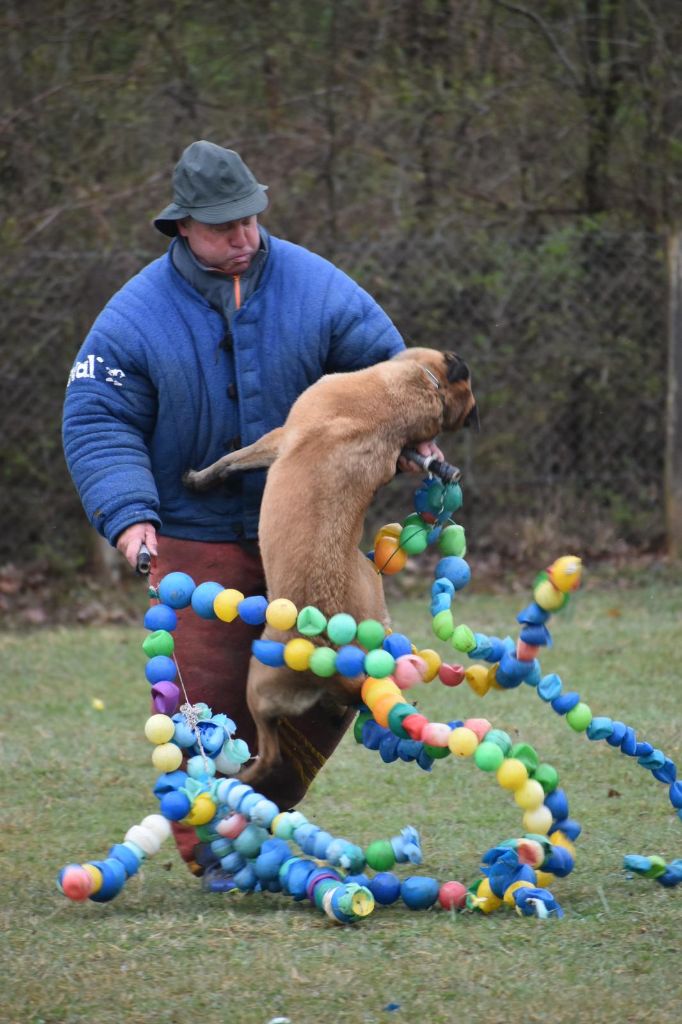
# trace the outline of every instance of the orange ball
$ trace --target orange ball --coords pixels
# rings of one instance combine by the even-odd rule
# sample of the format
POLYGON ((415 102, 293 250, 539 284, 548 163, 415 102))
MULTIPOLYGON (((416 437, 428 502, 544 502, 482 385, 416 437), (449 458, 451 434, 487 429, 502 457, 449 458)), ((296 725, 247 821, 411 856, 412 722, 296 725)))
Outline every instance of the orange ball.
POLYGON ((385 537, 392 537, 398 539, 402 531, 402 524, 393 522, 385 525, 381 527, 375 536, 374 541, 374 547, 385 537))
POLYGON ((388 536, 383 536, 375 548, 374 555, 374 561, 377 571, 385 575, 392 575, 402 570, 407 562, 408 556, 406 552, 400 547, 396 538, 388 536))
POLYGON ((405 702, 402 694, 397 695, 389 694, 379 698, 375 703, 372 712, 374 718, 378 724, 385 728, 388 728, 388 715, 390 711, 396 704, 405 702))
POLYGON ((381 678, 367 677, 362 686, 361 691, 361 698, 366 705, 371 709, 378 699, 384 696, 393 695, 399 696, 401 692, 400 690, 390 677, 381 678))

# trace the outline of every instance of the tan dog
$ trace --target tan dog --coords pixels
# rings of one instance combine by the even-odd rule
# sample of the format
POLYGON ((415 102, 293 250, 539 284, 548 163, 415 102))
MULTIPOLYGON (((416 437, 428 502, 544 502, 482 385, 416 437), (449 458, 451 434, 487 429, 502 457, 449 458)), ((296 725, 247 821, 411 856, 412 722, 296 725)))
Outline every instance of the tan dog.
MULTIPOLYGON (((477 416, 467 365, 455 354, 414 347, 385 362, 360 371, 323 376, 296 400, 284 425, 200 471, 189 471, 184 483, 195 490, 206 490, 239 471, 270 466, 262 502, 259 537, 270 600, 287 597, 300 609, 311 604, 328 617, 344 611, 359 621, 372 617, 389 626, 381 579, 374 565, 359 549, 365 516, 377 489, 393 478, 402 448, 432 439, 443 430, 455 431, 477 416)), ((247 683, 247 702, 257 727, 259 758, 240 777, 254 787, 276 769, 280 759, 278 720, 281 716, 302 714, 328 692, 341 707, 358 702, 363 678, 321 678, 311 673, 268 667, 252 658, 247 683)), ((283 633, 266 625, 262 638, 286 643, 297 633, 283 633)))

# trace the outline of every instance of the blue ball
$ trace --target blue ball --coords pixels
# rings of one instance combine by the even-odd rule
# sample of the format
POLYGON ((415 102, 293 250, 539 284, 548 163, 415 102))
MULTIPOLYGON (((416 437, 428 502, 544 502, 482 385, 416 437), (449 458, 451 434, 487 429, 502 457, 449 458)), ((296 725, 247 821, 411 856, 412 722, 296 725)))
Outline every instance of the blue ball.
POLYGON ((410 910, 420 910, 429 908, 437 901, 439 889, 439 882, 433 878, 418 876, 412 876, 405 879, 401 886, 401 897, 410 910))
POLYGON ((389 905, 395 902, 400 895, 401 887, 400 879, 393 872, 379 872, 369 881, 368 886, 374 897, 376 902, 382 905, 389 905))
POLYGON ((561 694, 551 701, 551 705, 557 714, 564 715, 574 708, 580 702, 580 697, 578 693, 574 692, 569 692, 561 694))
POLYGON ((179 769, 175 771, 161 774, 154 785, 153 792, 159 801, 166 793, 172 792, 184 786, 187 779, 187 773, 179 769))
POLYGON ((157 604, 149 608, 145 614, 144 621, 144 627, 150 631, 165 630, 171 632, 177 627, 177 615, 173 608, 165 604, 157 604))
POLYGON ((252 652, 255 658, 263 664, 270 667, 280 667, 285 664, 284 655, 284 644, 276 641, 265 640, 259 639, 252 642, 252 652))
POLYGON ((339 648, 336 657, 336 669, 339 674, 348 678, 352 678, 364 672, 364 664, 365 652, 358 647, 353 645, 347 645, 339 648))
POLYGON ((544 804, 551 811, 554 821, 560 821, 568 817, 569 809, 569 805, 565 790, 558 788, 551 793, 545 795, 544 804))
POLYGON ((177 674, 177 668, 173 659, 165 655, 157 655, 149 659, 145 668, 145 674, 147 679, 152 685, 158 682, 165 681, 174 681, 177 674))
POLYGON ((122 844, 116 844, 111 847, 108 854, 108 858, 113 858, 121 862, 126 872, 126 876, 130 877, 137 873, 141 863, 141 859, 135 855, 131 849, 122 844))
POLYGON ((412 644, 408 637, 399 633, 393 633, 386 636, 383 642, 383 649, 387 651, 396 659, 401 656, 412 653, 412 644))
POLYGON ((173 572, 166 575, 161 581, 158 587, 158 593, 162 602, 174 609, 186 608, 191 602, 191 597, 196 585, 191 577, 184 572, 173 572))
POLYGON ((167 793, 162 796, 160 803, 160 813, 169 820, 174 821, 178 821, 186 817, 189 813, 191 809, 191 801, 185 793, 176 790, 167 793))
POLYGON ((113 857, 109 857, 104 861, 96 861, 90 862, 101 871, 103 881, 100 889, 88 898, 95 902, 107 902, 114 898, 122 889, 127 877, 126 871, 122 863, 113 857))
POLYGON ((254 596, 243 599, 237 606, 237 610, 238 614, 243 621, 250 625, 262 625, 265 621, 268 602, 264 596, 254 596))
POLYGON ((450 580, 454 586, 456 591, 465 587, 469 582, 471 578, 471 571, 469 565, 463 558, 456 556, 447 556, 439 561, 436 567, 435 574, 437 578, 444 577, 450 580))
POLYGON ((213 607, 213 603, 217 595, 225 589, 220 583, 208 581, 202 583, 196 587, 191 596, 191 605, 196 614, 202 618, 208 620, 216 619, 217 617, 213 607))

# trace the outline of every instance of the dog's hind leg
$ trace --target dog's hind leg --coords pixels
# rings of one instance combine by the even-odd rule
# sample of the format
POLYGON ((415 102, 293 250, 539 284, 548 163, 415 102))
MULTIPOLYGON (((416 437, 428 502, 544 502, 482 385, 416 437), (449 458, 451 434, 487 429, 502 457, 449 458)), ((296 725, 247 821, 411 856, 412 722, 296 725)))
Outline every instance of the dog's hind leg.
POLYGON ((298 801, 307 787, 302 785, 293 751, 286 749, 283 753, 280 741, 280 718, 301 715, 325 695, 316 678, 284 667, 271 668, 252 658, 247 687, 247 701, 257 729, 258 756, 255 761, 240 773, 239 778, 278 803, 289 806, 298 801))
POLYGON ((208 490, 226 479, 235 472, 253 469, 269 468, 278 457, 283 431, 283 427, 277 427, 252 444, 224 456, 211 465, 201 470, 188 470, 183 477, 183 482, 189 489, 197 491, 208 490))

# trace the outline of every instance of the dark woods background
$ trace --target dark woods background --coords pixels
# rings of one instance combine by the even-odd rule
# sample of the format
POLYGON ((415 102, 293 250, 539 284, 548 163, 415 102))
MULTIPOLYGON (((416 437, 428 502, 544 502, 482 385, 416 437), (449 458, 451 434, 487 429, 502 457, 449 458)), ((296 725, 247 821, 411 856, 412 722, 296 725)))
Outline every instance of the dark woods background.
MULTIPOLYGON (((188 142, 203 137, 238 150, 271 190, 266 227, 336 261, 379 299, 410 342, 458 349, 473 369, 484 432, 448 443, 448 452, 465 470, 465 522, 477 551, 536 559, 569 543, 594 557, 631 547, 650 550, 662 545, 667 342, 667 246, 680 218, 682 163, 682 4, 668 0, 387 0, 217 0, 213 2, 110 0, 4 0, 0 5, 0 269, 0 376, 3 394, 0 439, 0 562, 38 562, 63 571, 87 566, 93 541, 63 464, 60 439, 61 402, 68 371, 84 334, 104 302, 131 274, 166 247, 148 221, 170 199, 171 168, 188 142)), ((401 518, 410 510, 394 488, 376 518, 401 518)))

